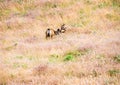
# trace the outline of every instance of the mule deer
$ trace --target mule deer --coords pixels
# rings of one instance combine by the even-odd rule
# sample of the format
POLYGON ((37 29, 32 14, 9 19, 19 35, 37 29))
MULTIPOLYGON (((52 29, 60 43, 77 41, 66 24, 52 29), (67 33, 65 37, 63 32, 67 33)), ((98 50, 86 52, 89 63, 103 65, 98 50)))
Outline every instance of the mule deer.
POLYGON ((56 32, 55 30, 55 35, 59 35, 61 32, 62 31, 58 28, 56 32))
POLYGON ((55 29, 52 29, 48 28, 46 31, 46 39, 49 38, 51 38, 55 35, 59 35, 61 31, 58 27, 57 31, 53 30, 55 29))
POLYGON ((64 33, 66 30, 65 24, 64 23, 61 27, 61 33, 64 33))
POLYGON ((48 38, 52 38, 55 34, 55 30, 48 28, 46 31, 46 40, 48 38))

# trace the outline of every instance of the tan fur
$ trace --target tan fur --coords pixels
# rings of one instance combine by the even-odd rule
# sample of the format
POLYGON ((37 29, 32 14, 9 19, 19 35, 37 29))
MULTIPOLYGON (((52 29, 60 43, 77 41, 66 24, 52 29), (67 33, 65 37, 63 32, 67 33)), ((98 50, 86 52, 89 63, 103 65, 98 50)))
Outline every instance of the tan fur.
POLYGON ((46 32, 46 40, 48 38, 52 38, 55 34, 55 30, 53 29, 47 29, 46 32))

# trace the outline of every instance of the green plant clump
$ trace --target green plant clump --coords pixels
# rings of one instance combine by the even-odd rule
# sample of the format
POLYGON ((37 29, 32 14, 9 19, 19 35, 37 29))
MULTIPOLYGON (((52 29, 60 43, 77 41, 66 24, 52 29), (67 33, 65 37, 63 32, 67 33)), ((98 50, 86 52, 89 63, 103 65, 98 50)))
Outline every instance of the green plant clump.
POLYGON ((118 55, 114 57, 114 60, 120 63, 120 55, 118 55))
POLYGON ((120 73, 120 71, 118 70, 109 70, 108 72, 110 76, 115 76, 120 73))
POLYGON ((70 55, 66 55, 64 59, 64 61, 70 61, 74 60, 74 56, 69 54, 70 55))

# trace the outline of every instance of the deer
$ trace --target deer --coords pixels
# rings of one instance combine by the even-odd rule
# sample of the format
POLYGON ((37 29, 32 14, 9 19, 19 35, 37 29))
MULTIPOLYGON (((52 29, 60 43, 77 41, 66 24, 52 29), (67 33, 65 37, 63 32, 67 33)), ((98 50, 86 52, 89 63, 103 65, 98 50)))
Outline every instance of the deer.
POLYGON ((53 38, 53 36, 58 35, 59 35, 61 31, 58 27, 57 31, 56 31, 53 29, 48 28, 45 33, 46 35, 46 39, 51 38, 53 38))
POLYGON ((55 31, 55 34, 58 35, 62 32, 61 31, 58 27, 57 31, 55 31))
POLYGON ((65 33, 66 29, 65 24, 61 25, 61 33, 65 33))

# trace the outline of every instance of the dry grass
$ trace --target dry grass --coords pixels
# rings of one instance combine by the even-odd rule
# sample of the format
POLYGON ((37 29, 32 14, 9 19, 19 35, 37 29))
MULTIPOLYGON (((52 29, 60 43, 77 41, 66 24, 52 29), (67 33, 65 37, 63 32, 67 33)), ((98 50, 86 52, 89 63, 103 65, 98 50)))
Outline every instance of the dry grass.
POLYGON ((120 9, 119 0, 1 0, 0 3, 0 85, 119 85, 120 79, 120 23, 120 9), (67 30, 66 33, 63 33, 58 36, 54 36, 53 39, 45 40, 45 30, 49 27, 55 29, 59 28, 64 22, 67 26, 67 30))

